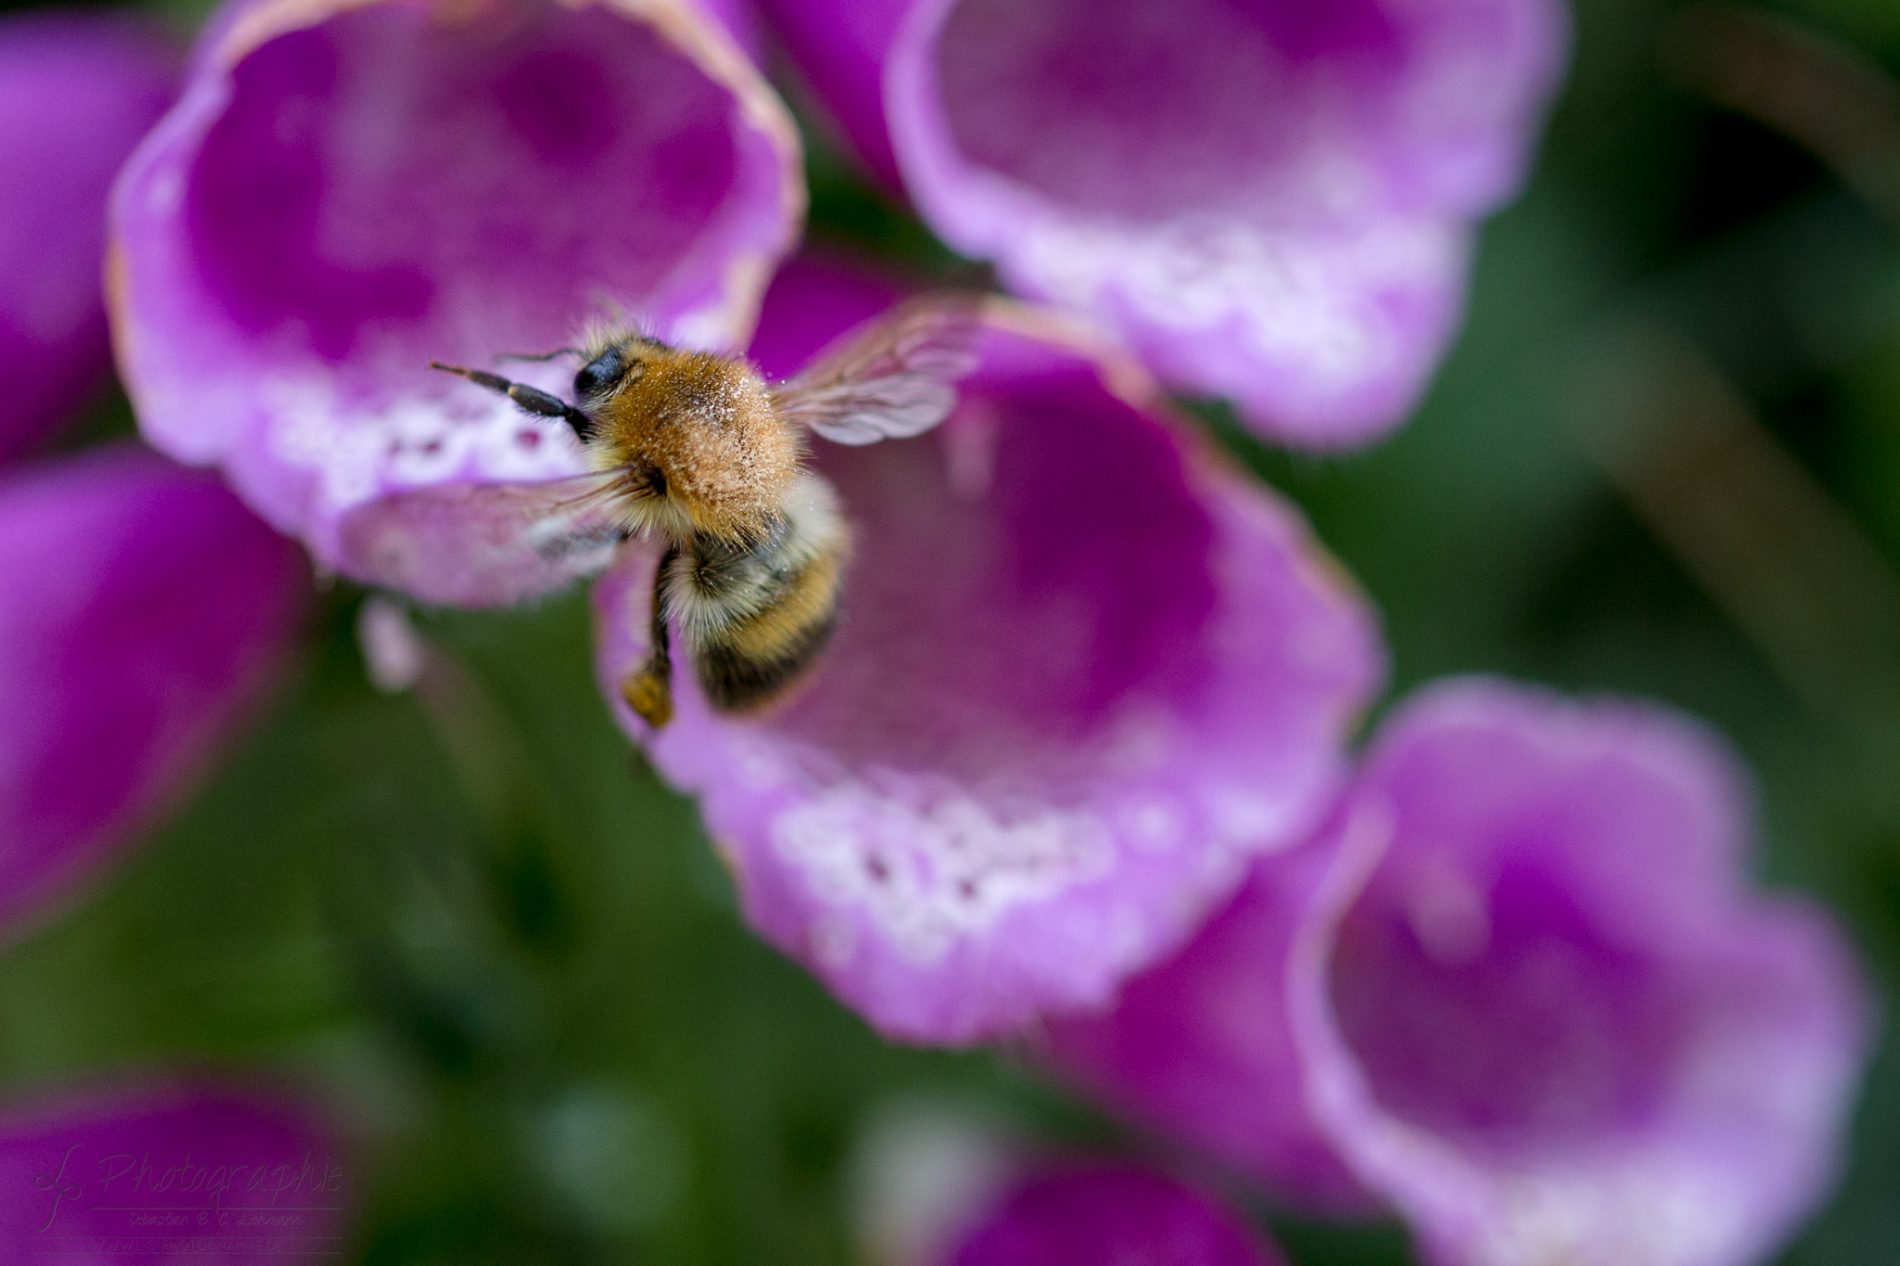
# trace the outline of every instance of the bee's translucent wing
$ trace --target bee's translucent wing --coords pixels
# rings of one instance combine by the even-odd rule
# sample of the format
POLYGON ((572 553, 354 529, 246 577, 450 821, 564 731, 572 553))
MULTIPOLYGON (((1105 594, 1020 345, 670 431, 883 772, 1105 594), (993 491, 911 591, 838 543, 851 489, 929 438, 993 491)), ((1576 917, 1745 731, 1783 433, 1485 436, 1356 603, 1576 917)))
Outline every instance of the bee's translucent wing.
POLYGON ((347 515, 341 525, 342 560, 346 571, 426 601, 471 605, 507 604, 546 593, 607 566, 623 534, 615 493, 625 489, 625 471, 609 471, 538 483, 479 483, 432 485, 389 494, 347 515))
POLYGON ((837 444, 857 445, 918 435, 943 421, 957 404, 956 382, 975 367, 974 344, 982 299, 974 294, 929 295, 905 303, 851 331, 819 355, 808 367, 771 393, 780 417, 798 422, 837 444))

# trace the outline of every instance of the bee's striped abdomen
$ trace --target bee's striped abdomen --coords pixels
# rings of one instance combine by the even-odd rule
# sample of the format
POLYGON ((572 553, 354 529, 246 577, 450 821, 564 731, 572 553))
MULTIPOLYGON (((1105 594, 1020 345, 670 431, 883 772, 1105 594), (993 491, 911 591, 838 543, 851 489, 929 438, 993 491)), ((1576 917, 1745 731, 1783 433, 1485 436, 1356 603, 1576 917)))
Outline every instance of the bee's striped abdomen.
POLYGON ((835 579, 826 586, 829 590, 822 610, 787 612, 773 606, 707 639, 695 649, 696 672, 703 694, 713 706, 723 711, 746 711, 772 701, 814 664, 832 634, 837 616, 835 579))
POLYGON ((675 582, 670 589, 704 697, 717 709, 736 712, 760 707, 780 695, 814 664, 835 628, 849 539, 828 489, 817 476, 807 473, 771 536, 742 550, 714 541, 699 541, 675 565, 675 582))

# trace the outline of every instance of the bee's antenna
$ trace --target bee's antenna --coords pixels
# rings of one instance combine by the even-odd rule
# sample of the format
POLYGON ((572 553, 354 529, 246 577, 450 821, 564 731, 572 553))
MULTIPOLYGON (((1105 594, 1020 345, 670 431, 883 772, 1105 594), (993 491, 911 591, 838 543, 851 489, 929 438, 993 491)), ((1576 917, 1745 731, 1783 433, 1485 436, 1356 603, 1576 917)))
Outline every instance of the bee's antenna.
POLYGON ((593 427, 592 420, 580 410, 548 392, 509 380, 489 372, 430 361, 429 368, 455 375, 506 396, 525 412, 541 417, 565 420, 582 441, 589 440, 593 427))
POLYGON ((519 362, 548 362, 563 356, 572 356, 579 357, 585 354, 578 348, 572 347, 561 347, 542 353, 505 353, 497 355, 494 359, 498 362, 508 361, 519 362))

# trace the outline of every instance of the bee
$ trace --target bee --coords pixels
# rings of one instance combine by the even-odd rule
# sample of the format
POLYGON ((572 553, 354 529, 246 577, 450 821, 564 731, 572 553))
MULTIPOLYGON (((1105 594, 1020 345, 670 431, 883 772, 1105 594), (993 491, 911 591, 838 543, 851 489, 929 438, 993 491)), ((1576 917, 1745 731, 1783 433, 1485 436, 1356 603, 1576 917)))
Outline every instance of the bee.
MULTIPOLYGON (((832 486, 808 465, 808 434, 850 446, 919 435, 941 422, 956 406, 956 382, 969 371, 977 301, 970 295, 944 295, 912 300, 846 334, 790 380, 773 387, 745 358, 677 348, 648 335, 621 330, 529 360, 575 355, 584 362, 573 380, 573 402, 489 372, 435 363, 430 366, 504 395, 527 414, 568 424, 582 442, 592 474, 547 483, 503 485, 507 522, 547 557, 604 529, 621 539, 651 534, 664 544, 653 582, 649 658, 620 684, 626 704, 651 727, 662 728, 673 717, 671 629, 676 624, 705 699, 719 711, 746 714, 783 697, 816 663, 836 627, 853 537, 832 486)), ((414 499, 455 495, 438 488, 403 494, 414 499)))

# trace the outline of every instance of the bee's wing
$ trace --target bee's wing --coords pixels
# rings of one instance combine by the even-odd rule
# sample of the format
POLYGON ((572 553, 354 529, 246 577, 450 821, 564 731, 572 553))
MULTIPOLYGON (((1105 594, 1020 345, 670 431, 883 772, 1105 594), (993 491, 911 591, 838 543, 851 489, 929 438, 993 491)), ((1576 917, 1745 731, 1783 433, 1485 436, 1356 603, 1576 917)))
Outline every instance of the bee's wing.
POLYGON ((400 589, 422 600, 466 604, 510 603, 548 592, 607 566, 623 533, 613 494, 624 487, 625 472, 615 470, 537 483, 484 483, 429 485, 387 495, 348 515, 341 524, 342 550, 347 568, 379 584, 400 589))
POLYGON ((851 331, 819 355, 808 367, 773 391, 772 400, 779 415, 839 444, 861 445, 918 435, 943 421, 957 404, 956 382, 975 367, 974 344, 982 299, 973 293, 925 296, 905 303, 851 331))

